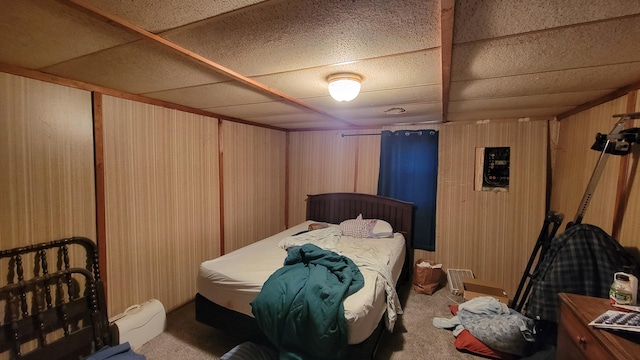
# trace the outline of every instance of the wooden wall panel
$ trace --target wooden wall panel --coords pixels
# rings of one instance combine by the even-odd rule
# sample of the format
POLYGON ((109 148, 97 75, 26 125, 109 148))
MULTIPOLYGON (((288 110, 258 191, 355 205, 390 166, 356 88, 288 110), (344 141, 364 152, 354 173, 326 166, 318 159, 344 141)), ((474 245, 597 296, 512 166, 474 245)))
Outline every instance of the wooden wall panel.
MULTIPOLYGON (((90 92, 7 74, 0 72, 0 249, 7 249, 75 236, 87 237, 95 241, 96 235, 95 192, 93 146, 93 130, 90 92)), ((8 274, 10 259, 1 259, 0 264, 0 286, 18 282, 17 274, 8 274)), ((71 267, 82 267, 86 266, 84 250, 78 246, 69 246, 71 267)), ((25 278, 30 278, 43 272, 40 266, 34 267, 35 256, 22 256, 25 278)), ((59 269, 62 265, 57 252, 49 250, 47 254, 49 273, 59 269)), ((0 298, 0 323, 6 323, 7 298, 0 298)), ((36 347, 36 341, 23 345, 23 351, 30 351, 36 347)), ((9 353, 2 353, 0 359, 9 359, 9 353)), ((27 303, 32 307, 32 296, 27 295, 27 303)))
POLYGON ((218 177, 218 120, 210 118, 108 96, 104 96, 104 147, 107 259, 109 272, 108 297, 109 313, 113 315, 122 312, 126 307, 154 298, 159 299, 169 311, 191 300, 195 293, 195 280, 200 262, 218 256, 220 240, 219 231, 220 207, 218 177))
MULTIPOLYGON (((593 144, 597 133, 609 133, 617 120, 611 115, 625 113, 627 97, 625 96, 564 119, 560 123, 560 133, 558 143, 557 156, 553 176, 553 182, 551 202, 551 208, 565 214, 565 224, 569 221, 573 221, 599 157, 600 153, 590 149, 593 144)), ((614 212, 614 208, 617 185, 618 171, 620 158, 616 156, 610 156, 603 174, 588 207, 582 222, 596 225, 611 234, 614 212)))
POLYGON ((305 199, 308 194, 315 194, 340 191, 349 192, 354 192, 356 155, 356 146, 358 141, 356 137, 341 137, 342 131, 303 131, 289 133, 290 138, 288 154, 289 158, 289 227, 305 221, 306 207, 305 199))
POLYGON ((495 281, 503 285, 509 294, 513 295, 534 245, 545 215, 547 137, 548 127, 546 121, 522 121, 479 123, 447 124, 440 127, 440 142, 436 240, 436 252, 416 250, 415 258, 431 259, 443 264, 445 268, 470 268, 478 278, 495 281), (511 148, 510 184, 508 192, 474 191, 475 149, 479 147, 493 147, 506 146, 511 148))
MULTIPOLYGON (((628 182, 622 192, 626 205, 622 210, 623 214, 621 230, 618 239, 624 247, 631 248, 636 257, 640 260, 640 231, 640 144, 635 144, 632 148, 632 153, 627 155, 628 165, 628 182)), ((630 110, 634 112, 640 112, 640 95, 636 91, 629 100, 630 104, 630 110)), ((630 122, 629 128, 640 128, 640 119, 630 122)))
MULTIPOLYGON (((357 150, 355 182, 353 191, 358 193, 375 194, 377 193, 378 176, 380 164, 379 156, 372 156, 372 154, 379 154, 380 150, 380 135, 366 135, 364 136, 358 136, 350 137, 350 141, 356 141, 356 152, 357 150)), ((379 131, 372 131, 358 131, 361 133, 371 134, 379 133, 379 131)), ((349 132, 352 134, 357 132, 349 132)))
MULTIPOLYGON (((553 177, 553 188, 551 202, 553 208, 563 211, 569 220, 573 220, 599 157, 599 152, 590 149, 597 133, 609 133, 617 119, 612 117, 615 114, 640 111, 640 101, 637 96, 637 91, 565 119, 560 122, 560 134, 558 146, 558 156, 553 177)), ((616 210, 615 203, 618 190, 626 202, 626 206, 622 211, 622 221, 618 241, 640 259, 640 239, 637 235, 640 230, 640 181, 638 166, 640 155, 640 145, 633 145, 631 154, 624 157, 610 155, 607 165, 586 212, 583 223, 595 224, 611 235, 616 210), (618 177, 622 176, 619 169, 622 161, 628 161, 628 182, 625 188, 618 189, 618 177)), ((628 127, 640 127, 640 120, 629 122, 628 127)))
MULTIPOLYGON (((384 128, 393 131, 403 129, 440 129, 440 145, 436 252, 416 251, 416 258, 428 258, 443 263, 446 268, 471 268, 479 277, 500 282, 513 294, 536 240, 545 215, 545 206, 548 126, 546 121, 472 123, 462 124, 401 126, 384 128), (475 147, 511 146, 512 180, 509 193, 473 192, 475 147)), ((348 170, 358 167, 356 191, 376 193, 379 161, 379 136, 340 137, 341 132, 291 132, 290 194, 291 224, 296 224, 304 220, 305 194, 340 191, 353 191, 353 179, 348 170)))
MULTIPOLYGON (((334 131, 315 131, 291 132, 289 184, 290 182, 290 216, 289 227, 304 221, 306 208, 305 199, 308 194, 343 191, 376 194, 380 161, 380 129, 366 129, 364 130, 334 131)), ((391 126, 382 129, 392 131, 404 129, 412 130, 417 129, 437 129, 437 125, 424 125, 391 126)))
POLYGON ((0 192, 2 196, 0 203, 0 248, 6 249, 24 245, 43 242, 65 237, 82 236, 95 240, 96 235, 92 113, 90 92, 7 74, 0 72, 0 175, 0 192))
POLYGON ((223 174, 224 178, 224 229, 225 252, 229 252, 274 234, 285 229, 285 188, 286 132, 268 129, 223 120, 221 129, 222 133, 223 174))

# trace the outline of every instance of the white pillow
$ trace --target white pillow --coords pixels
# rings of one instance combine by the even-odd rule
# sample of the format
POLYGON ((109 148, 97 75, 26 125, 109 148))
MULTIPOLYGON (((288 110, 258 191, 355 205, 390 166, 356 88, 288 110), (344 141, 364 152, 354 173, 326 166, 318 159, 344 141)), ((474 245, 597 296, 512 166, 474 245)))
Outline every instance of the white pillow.
POLYGON ((391 225, 387 222, 383 220, 377 219, 374 228, 372 229, 372 233, 374 237, 380 238, 384 238, 393 237, 393 229, 391 225))

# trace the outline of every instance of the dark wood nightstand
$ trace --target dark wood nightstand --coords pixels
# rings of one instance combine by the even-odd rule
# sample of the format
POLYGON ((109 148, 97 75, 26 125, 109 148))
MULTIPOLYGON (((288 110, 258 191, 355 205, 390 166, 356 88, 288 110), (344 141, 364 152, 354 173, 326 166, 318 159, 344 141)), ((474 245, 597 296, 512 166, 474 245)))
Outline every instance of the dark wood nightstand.
POLYGON ((604 299, 565 293, 560 293, 559 297, 560 303, 560 322, 558 328, 556 359, 595 359, 599 360, 608 359, 640 359, 640 333, 622 332, 615 332, 595 328, 587 324, 606 311, 616 309, 611 306, 608 299, 604 299))

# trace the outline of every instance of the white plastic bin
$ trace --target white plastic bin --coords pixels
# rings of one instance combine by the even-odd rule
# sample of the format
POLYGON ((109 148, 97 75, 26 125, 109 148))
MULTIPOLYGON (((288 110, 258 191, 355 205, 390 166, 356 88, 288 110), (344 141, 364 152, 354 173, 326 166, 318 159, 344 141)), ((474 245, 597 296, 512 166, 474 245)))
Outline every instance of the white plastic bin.
POLYGON ((110 322, 116 324, 118 331, 120 344, 128 342, 134 351, 164 331, 166 326, 166 314, 165 309, 161 302, 157 299, 153 299, 140 304, 131 306, 122 313, 111 318, 110 322))

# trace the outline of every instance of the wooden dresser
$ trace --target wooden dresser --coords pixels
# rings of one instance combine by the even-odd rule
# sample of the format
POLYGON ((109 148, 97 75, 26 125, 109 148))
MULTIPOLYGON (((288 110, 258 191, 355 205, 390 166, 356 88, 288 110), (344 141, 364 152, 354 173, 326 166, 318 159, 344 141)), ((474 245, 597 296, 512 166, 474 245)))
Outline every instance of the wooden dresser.
POLYGON ((640 333, 622 333, 593 328, 587 324, 596 318, 607 310, 616 309, 610 305, 608 299, 596 298, 573 294, 561 293, 559 297, 560 301, 560 320, 558 331, 556 359, 596 359, 600 360, 607 359, 640 359, 640 333))

